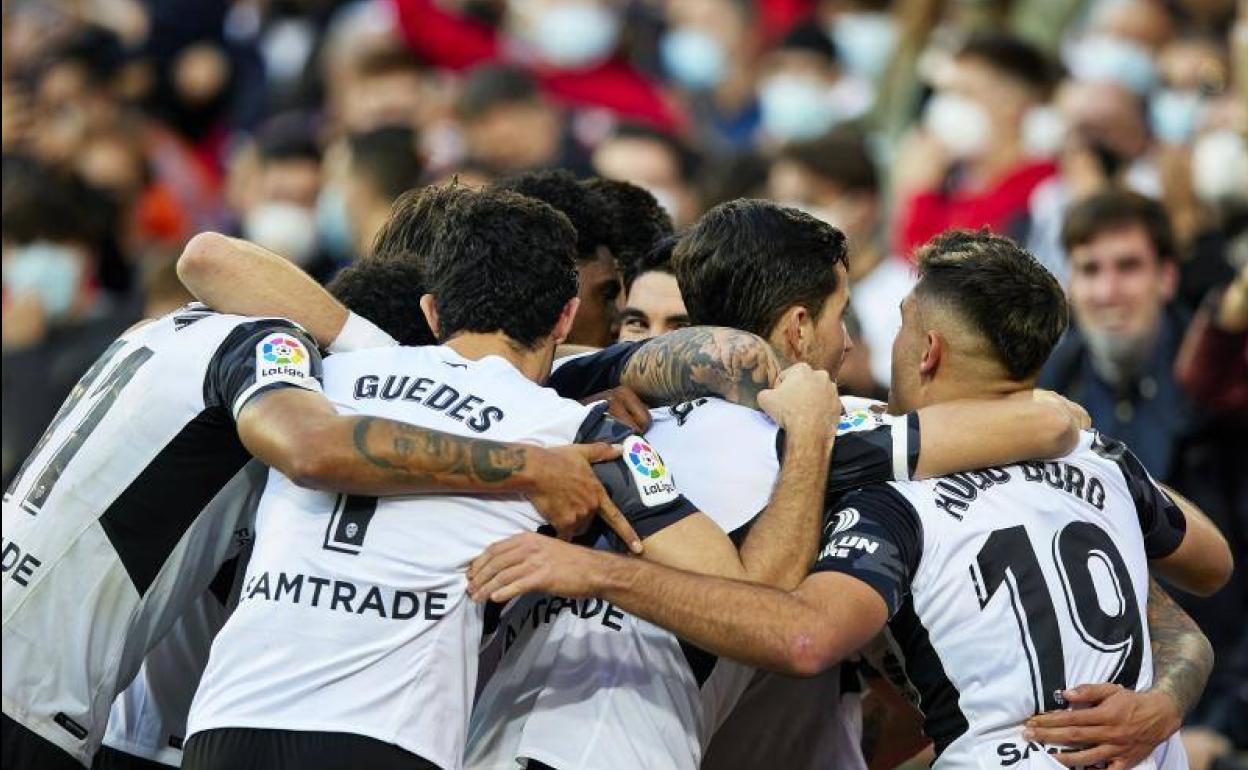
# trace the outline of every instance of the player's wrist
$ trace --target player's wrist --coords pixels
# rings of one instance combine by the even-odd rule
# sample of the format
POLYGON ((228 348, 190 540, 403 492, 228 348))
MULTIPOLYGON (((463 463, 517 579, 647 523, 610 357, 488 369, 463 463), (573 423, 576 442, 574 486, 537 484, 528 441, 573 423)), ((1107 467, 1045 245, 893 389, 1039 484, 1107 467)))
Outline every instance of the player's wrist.
POLYGON ((1152 702, 1157 713, 1162 716, 1163 722, 1167 736, 1172 735, 1180 729, 1184 714, 1184 709, 1179 697, 1163 684, 1158 683, 1150 689, 1141 693, 1152 702))
POLYGON ((640 566, 639 560, 634 557, 627 557, 602 551, 594 551, 588 580, 593 594, 610 600, 612 596, 627 592, 636 582, 640 566))

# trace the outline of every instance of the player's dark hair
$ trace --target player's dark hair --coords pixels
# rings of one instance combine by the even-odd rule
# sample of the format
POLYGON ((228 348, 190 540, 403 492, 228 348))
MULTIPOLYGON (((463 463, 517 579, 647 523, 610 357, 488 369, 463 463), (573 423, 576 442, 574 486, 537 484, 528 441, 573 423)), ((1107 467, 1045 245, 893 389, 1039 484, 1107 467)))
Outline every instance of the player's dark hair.
POLYGON ((915 290, 917 296, 947 303, 967 323, 992 346, 1012 378, 1021 380, 1035 376, 1068 326, 1069 307, 1061 286, 1054 276, 1029 253, 1010 239, 987 231, 953 230, 937 236, 917 251, 919 277, 915 290))
POLYGON ((645 257, 663 239, 674 232, 672 219, 649 191, 626 181, 595 178, 580 183, 587 188, 600 194, 608 205, 607 210, 611 216, 611 238, 609 246, 626 276, 635 269, 634 265, 645 257))
POLYGON ((661 272, 675 276, 672 260, 673 251, 681 239, 675 235, 669 235, 661 240, 648 252, 640 259, 631 264, 629 269, 624 271, 625 288, 628 292, 637 277, 648 272, 661 272))
POLYGON ((448 207, 455 201, 474 194, 470 188, 453 183, 408 190, 397 198, 391 208, 391 214, 375 236, 372 249, 372 258, 399 259, 414 259, 419 263, 423 261, 431 249, 439 225, 448 207))
POLYGON ((354 134, 349 139, 351 173, 365 178, 374 189, 387 200, 394 201, 403 193, 418 184, 423 170, 423 165, 417 150, 417 134, 412 128, 400 126, 389 126, 354 134))
POLYGON ((1160 202, 1134 192, 1120 189, 1111 189, 1093 195, 1070 206, 1066 212, 1062 233, 1062 244, 1068 256, 1074 247, 1088 244, 1103 234, 1139 225, 1145 230, 1160 262, 1176 260, 1176 244, 1169 216, 1160 202))
POLYGON ((876 193, 880 190, 879 173, 863 136, 857 131, 839 129, 820 138, 787 144, 779 151, 778 159, 790 161, 831 182, 846 192, 876 193))
POLYGON ((353 312, 371 321, 401 344, 415 346, 436 344, 436 340, 425 319, 419 304, 420 298, 426 291, 420 267, 415 260, 388 260, 368 259, 359 261, 340 271, 327 286, 327 290, 353 312))
POLYGON ((1038 98, 1048 99, 1061 76, 1059 65, 1039 48, 1017 37, 1008 34, 992 32, 979 34, 970 38, 957 53, 956 58, 977 60, 985 63, 993 69, 1030 88, 1038 98))
POLYGON ((524 347, 532 348, 552 330, 564 306, 577 295, 576 233, 566 216, 549 205, 508 190, 490 189, 457 196, 443 212, 433 245, 424 261, 429 292, 435 296, 442 340, 463 332, 500 332, 524 347))
POLYGON ((599 246, 611 247, 614 223, 609 203, 598 190, 589 189, 568 171, 561 169, 528 172, 508 177, 495 183, 496 188, 514 191, 524 196, 547 203, 567 216, 576 231, 578 261, 591 261, 598 258, 597 250, 599 246))
POLYGON ((761 200, 741 199, 719 205, 706 213, 675 247, 672 260, 679 287, 693 323, 729 326, 766 337, 785 310, 799 304, 817 318, 827 299, 838 287, 837 265, 847 266, 846 238, 841 231, 801 211, 761 200))

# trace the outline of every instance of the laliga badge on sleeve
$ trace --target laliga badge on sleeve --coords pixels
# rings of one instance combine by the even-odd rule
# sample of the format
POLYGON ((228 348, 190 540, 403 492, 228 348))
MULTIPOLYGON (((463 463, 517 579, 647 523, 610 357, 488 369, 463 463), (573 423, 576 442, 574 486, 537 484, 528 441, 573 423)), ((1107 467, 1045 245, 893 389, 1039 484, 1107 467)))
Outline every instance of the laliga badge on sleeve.
POLYGON ((631 435, 624 441, 624 460, 636 483, 642 503, 649 507, 664 504, 675 500, 679 495, 670 473, 657 452, 641 436, 631 435))
POLYGON ((256 347, 256 357, 257 371, 256 384, 261 385, 280 381, 302 384, 310 377, 311 367, 310 355, 304 344, 292 335, 285 333, 273 333, 265 337, 256 347))

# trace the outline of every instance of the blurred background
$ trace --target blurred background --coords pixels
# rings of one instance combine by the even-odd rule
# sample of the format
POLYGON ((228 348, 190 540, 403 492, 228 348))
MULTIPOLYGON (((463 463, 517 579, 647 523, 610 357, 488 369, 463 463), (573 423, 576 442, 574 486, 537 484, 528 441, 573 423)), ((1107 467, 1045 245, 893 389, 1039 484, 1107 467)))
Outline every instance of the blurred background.
POLYGON ((843 391, 879 397, 886 393, 898 302, 913 282, 909 261, 914 248, 948 227, 987 227, 1023 242, 1068 288, 1076 323, 1047 366, 1042 383, 1085 404, 1099 429, 1129 442, 1152 473, 1195 499, 1217 520, 1238 555, 1233 583, 1210 600, 1185 602, 1219 651, 1218 670, 1187 734, 1193 767, 1230 766, 1248 745, 1248 597, 1243 570, 1248 530, 1248 0, 182 0, 4 0, 3 11, 3 469, 5 484, 87 365, 128 325, 188 301, 171 266, 190 234, 209 229, 245 236, 289 258, 323 281, 367 252, 394 199, 410 187, 453 179, 473 186, 527 170, 547 168, 631 182, 649 191, 667 216, 658 231, 639 233, 609 185, 584 189, 599 211, 576 223, 587 252, 612 258, 580 272, 601 313, 592 343, 649 336, 686 323, 664 249, 649 253, 669 217, 677 231, 719 202, 750 195, 799 207, 841 228, 850 237, 855 349, 842 375, 843 391))

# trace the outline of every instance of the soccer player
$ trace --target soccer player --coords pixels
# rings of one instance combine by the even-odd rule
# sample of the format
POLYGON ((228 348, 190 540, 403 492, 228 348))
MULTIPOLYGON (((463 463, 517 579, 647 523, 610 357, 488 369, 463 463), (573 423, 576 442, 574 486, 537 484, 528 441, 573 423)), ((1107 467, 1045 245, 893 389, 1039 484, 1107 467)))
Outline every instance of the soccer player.
MULTIPOLYGON (((190 768, 287 767, 459 767, 476 677, 475 646, 480 638, 484 613, 467 599, 464 569, 475 553, 504 534, 536 529, 543 522, 518 498, 417 497, 384 499, 303 491, 275 472, 258 509, 255 547, 236 610, 218 636, 191 711, 183 766, 190 768)), ((778 538, 777 532, 818 526, 831 432, 840 407, 829 379, 806 368, 787 371, 775 391, 758 397, 787 429, 782 487, 738 555, 731 541, 679 494, 660 458, 643 440, 604 416, 602 406, 581 406, 539 386, 549 371, 555 345, 567 334, 576 311, 575 234, 566 218, 547 205, 505 190, 450 194, 432 249, 423 257, 430 288, 419 304, 444 345, 424 348, 393 347, 332 356, 326 361, 326 389, 341 407, 406 419, 450 432, 548 444, 595 437, 624 442, 628 456, 597 471, 645 541, 645 556, 677 566, 744 578, 791 574, 800 553, 813 552, 815 538, 778 538)))
MULTIPOLYGON (((1160 490, 1125 446, 1089 431, 1074 450, 1055 462, 1030 461, 926 480, 872 486, 847 494, 827 522, 815 571, 794 591, 785 592, 700 576, 535 537, 512 538, 489 549, 471 568, 471 595, 500 602, 535 589, 572 597, 597 596, 662 626, 707 650, 776 671, 812 676, 861 648, 881 630, 937 748, 936 767, 1053 767, 1049 752, 1073 751, 1065 760, 1080 766, 1117 758, 1121 746, 1052 747, 1029 742, 1024 723, 1035 714, 1064 706, 1068 683, 1116 683, 1182 709, 1194 697, 1187 682, 1152 681, 1152 654, 1143 618, 1151 566, 1184 589, 1209 594, 1230 578, 1230 552, 1224 540, 1193 506, 1160 490)), ((1035 260, 1007 239, 983 233, 954 232, 937 238, 920 253, 920 280, 903 304, 903 328, 894 344, 892 408, 901 409, 1027 389, 1065 327, 1068 310, 1059 285, 1035 260)), ((1150 760, 1164 767, 1183 767, 1182 749, 1172 737, 1150 760)))
POLYGON ((283 319, 222 315, 202 306, 192 306, 122 334, 83 376, 6 492, 3 501, 3 757, 6 768, 88 766, 102 738, 111 702, 136 673, 146 652, 205 589, 232 550, 266 472, 253 456, 306 486, 357 493, 388 494, 443 490, 532 494, 565 531, 578 529, 608 501, 586 461, 613 455, 607 447, 559 449, 499 445, 473 437, 433 436, 426 431, 387 420, 339 415, 321 392, 319 352, 299 327, 283 319))

